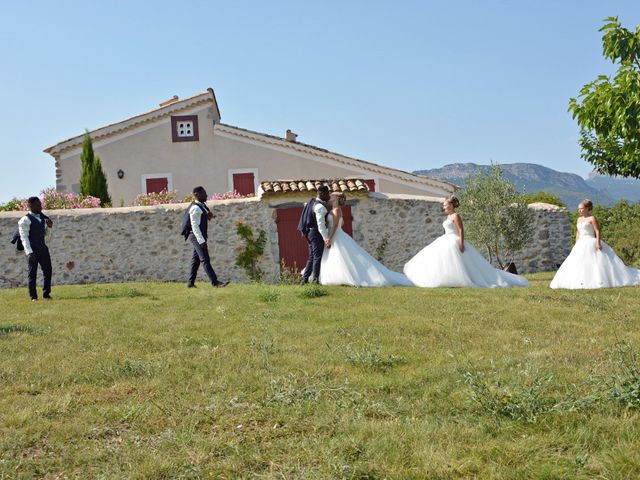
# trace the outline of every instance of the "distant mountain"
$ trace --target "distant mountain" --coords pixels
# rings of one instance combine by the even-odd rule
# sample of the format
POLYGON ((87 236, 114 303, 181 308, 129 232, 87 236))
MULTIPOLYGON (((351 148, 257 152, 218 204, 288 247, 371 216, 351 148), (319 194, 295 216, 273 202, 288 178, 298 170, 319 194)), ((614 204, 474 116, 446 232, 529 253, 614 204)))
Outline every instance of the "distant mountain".
MULTIPOLYGON (((640 198, 640 181, 614 178, 595 175, 586 180, 576 174, 556 171, 550 168, 535 164, 522 163, 501 164, 504 176, 514 183, 519 190, 534 193, 540 191, 545 191, 558 195, 571 210, 575 210, 579 202, 586 197, 591 199, 595 203, 610 205, 622 198, 633 200, 640 198), (624 188, 619 187, 624 184, 624 188)), ((481 170, 490 170, 490 165, 480 165, 473 163, 456 163, 435 169, 414 171, 414 173, 451 182, 460 186, 464 185, 465 179, 481 170)))
POLYGON ((585 182, 592 187, 597 189, 605 193, 616 200, 624 198, 635 203, 640 200, 640 180, 634 179, 605 176, 594 172, 591 172, 585 182))

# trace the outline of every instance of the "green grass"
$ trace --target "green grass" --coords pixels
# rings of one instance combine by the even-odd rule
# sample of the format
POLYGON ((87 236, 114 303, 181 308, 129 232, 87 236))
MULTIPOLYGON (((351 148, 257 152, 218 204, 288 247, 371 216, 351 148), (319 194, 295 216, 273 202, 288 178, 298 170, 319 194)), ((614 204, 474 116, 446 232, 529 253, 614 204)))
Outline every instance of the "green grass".
POLYGON ((30 303, 25 289, 0 290, 0 478, 399 478, 640 479, 640 288, 587 291, 554 291, 547 288, 550 274, 537 274, 531 288, 502 290, 390 288, 386 289, 248 285, 232 285, 224 289, 156 283, 54 287, 55 301, 30 303))

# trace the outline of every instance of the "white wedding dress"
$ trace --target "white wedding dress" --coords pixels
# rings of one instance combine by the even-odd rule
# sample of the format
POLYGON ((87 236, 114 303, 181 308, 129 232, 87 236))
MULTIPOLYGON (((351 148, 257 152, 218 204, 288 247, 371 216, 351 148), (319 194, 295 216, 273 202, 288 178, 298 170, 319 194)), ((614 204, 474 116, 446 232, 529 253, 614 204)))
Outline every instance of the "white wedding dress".
MULTIPOLYGON (((346 285, 368 287, 397 286, 412 286, 411 282, 401 273, 391 271, 376 260, 347 234, 342 229, 343 223, 341 218, 340 223, 332 241, 330 248, 325 248, 321 261, 320 278, 320 283, 324 285, 346 285)), ((332 230, 334 215, 328 215, 328 229, 332 230)))
POLYGON ((609 245, 601 240, 602 250, 596 249, 596 239, 593 227, 590 222, 577 222, 579 237, 571 251, 556 273, 550 285, 554 289, 589 289, 640 285, 640 270, 626 266, 609 245))
POLYGON ((425 247, 404 265, 404 273, 416 286, 425 287, 472 287, 491 288, 521 286, 528 286, 529 282, 526 278, 495 268, 468 242, 464 242, 465 252, 460 252, 459 245, 460 239, 457 228, 453 221, 447 218, 443 223, 445 234, 441 236, 425 247))

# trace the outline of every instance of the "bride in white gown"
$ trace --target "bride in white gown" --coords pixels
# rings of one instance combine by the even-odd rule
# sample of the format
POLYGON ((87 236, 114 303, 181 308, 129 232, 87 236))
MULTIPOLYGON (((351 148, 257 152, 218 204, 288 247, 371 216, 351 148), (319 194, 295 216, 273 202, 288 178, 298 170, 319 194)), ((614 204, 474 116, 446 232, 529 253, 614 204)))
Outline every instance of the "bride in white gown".
POLYGON ((345 285, 371 287, 394 286, 412 286, 411 282, 401 273, 391 271, 376 260, 350 237, 342 228, 343 224, 341 207, 346 201, 344 194, 331 196, 330 204, 332 208, 327 217, 328 221, 328 228, 330 232, 329 241, 330 247, 325 249, 321 260, 320 283, 324 285, 345 285))
POLYGON ((586 199, 577 207, 581 217, 577 220, 577 227, 576 242, 570 253, 556 273, 550 285, 554 289, 588 289, 640 285, 640 270, 626 266, 623 262, 615 253, 612 248, 600 239, 600 230, 597 218, 591 215, 593 205, 590 200, 586 199))
POLYGON ((425 247, 404 265, 404 273, 416 286, 425 287, 475 287, 490 288, 520 286, 528 286, 530 282, 526 278, 495 268, 468 242, 464 240, 464 230, 461 218, 454 210, 460 205, 457 197, 449 197, 443 203, 443 210, 447 214, 447 218, 443 223, 445 234, 441 236, 425 247))

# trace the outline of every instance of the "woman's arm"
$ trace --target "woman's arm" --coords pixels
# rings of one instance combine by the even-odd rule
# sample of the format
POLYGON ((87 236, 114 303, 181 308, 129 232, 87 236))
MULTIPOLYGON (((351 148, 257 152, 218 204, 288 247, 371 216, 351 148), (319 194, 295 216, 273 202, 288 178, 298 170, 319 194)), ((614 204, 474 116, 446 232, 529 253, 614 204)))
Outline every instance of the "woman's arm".
POLYGON ((331 210, 331 214, 333 217, 333 224, 332 229, 329 236, 329 242, 331 242, 339 226, 340 219, 342 218, 342 212, 340 207, 337 207, 331 210))
POLYGON ((461 218, 456 212, 453 216, 452 220, 456 226, 458 230, 460 241, 459 248, 461 253, 465 251, 464 242, 464 229, 463 224, 461 218))
POLYGON ((599 224, 596 217, 592 215, 592 222, 591 222, 595 232, 596 240, 596 247, 598 250, 602 250, 601 239, 600 234, 601 236, 599 224))

